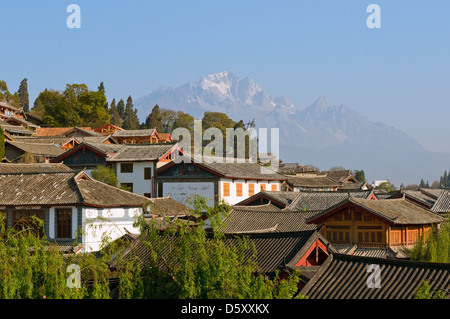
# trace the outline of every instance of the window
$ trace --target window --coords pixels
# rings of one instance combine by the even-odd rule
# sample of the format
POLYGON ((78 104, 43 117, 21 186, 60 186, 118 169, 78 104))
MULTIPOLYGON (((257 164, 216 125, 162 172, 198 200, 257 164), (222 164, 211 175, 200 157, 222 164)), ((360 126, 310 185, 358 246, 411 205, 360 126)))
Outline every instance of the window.
POLYGON ((126 190, 130 192, 133 192, 133 183, 121 183, 121 186, 126 190))
POLYGON ((120 166, 121 167, 120 172, 123 173, 133 173, 133 163, 121 163, 120 166))
POLYGON ((266 185, 265 184, 261 184, 260 186, 260 190, 262 191, 266 189, 266 185))
POLYGON ((239 196, 243 196, 242 183, 236 183, 236 196, 241 197, 239 196))
POLYGON ((401 230, 391 230, 390 234, 391 236, 391 244, 401 244, 402 240, 401 239, 401 230))
POLYGON ((418 233, 418 229, 415 229, 411 230, 407 230, 407 245, 414 244, 417 242, 419 236, 418 233))
POLYGON ((144 170, 144 179, 146 180, 150 180, 152 177, 152 171, 151 167, 145 167, 144 170))
POLYGON ((151 193, 144 193, 144 196, 150 198, 151 198, 151 193))
POLYGON ((223 196, 230 196, 230 183, 223 183, 223 196))
POLYGON ((271 190, 273 191, 277 191, 277 185, 276 184, 272 184, 271 186, 271 190))
POLYGON ((250 184, 248 184, 249 192, 249 196, 253 196, 255 192, 254 189, 254 184, 252 183, 250 184))
POLYGON ((57 209, 56 212, 56 218, 57 234, 57 238, 72 238, 72 210, 70 209, 57 209))

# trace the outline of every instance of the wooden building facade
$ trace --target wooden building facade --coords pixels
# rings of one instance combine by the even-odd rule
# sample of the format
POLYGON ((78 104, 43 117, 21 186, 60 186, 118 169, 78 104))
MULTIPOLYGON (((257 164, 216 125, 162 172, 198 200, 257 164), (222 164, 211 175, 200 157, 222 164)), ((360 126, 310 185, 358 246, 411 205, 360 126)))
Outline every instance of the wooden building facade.
POLYGON ((334 244, 354 244, 365 247, 388 247, 409 246, 414 245, 422 234, 426 234, 431 231, 433 226, 439 224, 445 220, 441 217, 412 203, 404 199, 376 200, 354 198, 350 198, 345 201, 309 219, 308 222, 322 225, 321 232, 327 240, 334 244))

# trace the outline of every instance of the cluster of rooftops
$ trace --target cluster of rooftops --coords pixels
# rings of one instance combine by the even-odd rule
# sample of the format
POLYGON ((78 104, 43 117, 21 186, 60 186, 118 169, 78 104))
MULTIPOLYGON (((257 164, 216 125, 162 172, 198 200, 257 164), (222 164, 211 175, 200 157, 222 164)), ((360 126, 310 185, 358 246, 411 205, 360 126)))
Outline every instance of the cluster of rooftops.
MULTIPOLYGON (((450 195, 447 189, 400 190, 388 193, 374 190, 365 182, 357 181, 349 171, 314 172, 296 165, 281 166, 272 176, 261 176, 258 163, 203 163, 199 168, 225 179, 276 180, 279 186, 275 190, 261 189, 233 204, 220 229, 231 246, 239 236, 246 236, 254 243, 257 253, 257 262, 261 273, 268 274, 278 271, 288 273, 299 268, 303 277, 298 290, 310 298, 375 298, 398 299, 411 298, 423 280, 428 280, 434 290, 450 291, 450 266, 445 264, 411 261, 407 252, 421 236, 439 228, 450 210, 450 195), (367 266, 377 264, 381 270, 381 289, 367 287, 367 266)), ((174 220, 184 220, 195 225, 199 218, 190 207, 174 199, 172 195, 160 196, 154 192, 149 196, 126 191, 95 180, 84 170, 98 165, 99 157, 103 166, 114 163, 155 161, 153 176, 174 166, 173 158, 184 155, 168 134, 160 134, 154 130, 141 130, 129 131, 109 125, 94 130, 90 128, 42 128, 33 122, 24 129, 25 119, 11 120, 11 115, 0 118, 0 126, 5 130, 7 154, 0 166, 0 211, 14 215, 15 211, 39 209, 44 212, 47 230, 53 234, 52 226, 57 222, 52 212, 59 207, 78 207, 78 220, 82 222, 88 209, 140 208, 147 219, 161 221, 161 230, 174 220), (31 153, 39 163, 29 164, 17 163, 25 153, 31 153), (79 155, 87 153, 91 154, 90 161, 70 162, 70 158, 79 160, 79 155)), ((147 252, 142 242, 143 234, 126 232, 126 236, 145 268, 147 252)), ((14 217, 10 217, 8 222, 12 225, 14 217)))

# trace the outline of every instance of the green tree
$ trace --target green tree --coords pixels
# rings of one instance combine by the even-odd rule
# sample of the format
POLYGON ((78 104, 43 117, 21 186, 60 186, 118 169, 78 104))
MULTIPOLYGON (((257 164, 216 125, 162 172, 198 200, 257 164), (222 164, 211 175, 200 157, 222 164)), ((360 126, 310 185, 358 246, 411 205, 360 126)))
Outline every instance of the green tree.
POLYGON ((427 280, 423 280, 421 284, 414 294, 414 299, 448 299, 450 298, 445 291, 439 290, 435 291, 431 291, 431 286, 427 280))
POLYGON ((110 122, 113 125, 120 127, 122 127, 122 119, 119 112, 118 107, 117 107, 115 98, 113 98, 113 99, 111 102, 110 109, 109 107, 110 122))
POLYGON ((360 182, 364 182, 366 181, 365 174, 364 170, 356 170, 355 175, 356 180, 358 180, 360 182))
POLYGON ((161 120, 161 113, 160 108, 157 103, 152 109, 151 113, 147 116, 145 123, 146 128, 151 129, 156 129, 157 132, 163 132, 163 126, 161 120))
POLYGON ((114 170, 112 168, 101 165, 98 165, 96 168, 91 171, 91 176, 95 179, 99 181, 118 188, 119 182, 114 170))
POLYGON ((120 99, 117 105, 117 107, 121 120, 122 118, 122 123, 123 123, 125 115, 125 103, 123 99, 120 99))
POLYGON ((19 88, 18 93, 20 105, 23 108, 24 112, 29 112, 29 97, 27 83, 27 78, 24 78, 21 82, 19 88))
POLYGON ((419 238, 417 243, 410 251, 410 260, 417 260, 433 262, 450 263, 450 214, 445 221, 445 222, 441 224, 439 229, 434 229, 425 237, 423 233, 419 238))
POLYGON ((394 186, 391 183, 387 182, 382 182, 384 183, 380 183, 377 187, 376 185, 375 189, 379 189, 384 190, 387 192, 393 191, 394 190, 394 186))
POLYGON ((206 199, 196 196, 193 200, 196 215, 202 214, 209 217, 212 232, 205 232, 205 223, 201 220, 197 226, 193 226, 186 223, 176 222, 162 232, 154 221, 149 223, 141 223, 141 233, 147 234, 143 238, 143 244, 148 251, 148 265, 142 271, 142 295, 147 298, 231 299, 272 298, 292 298, 298 290, 297 285, 300 278, 297 271, 293 273, 286 279, 281 279, 279 273, 269 276, 261 275, 256 262, 257 252, 251 242, 244 236, 236 238, 233 244, 217 228, 222 217, 226 215, 230 208, 226 205, 206 206, 206 199))
POLYGON ((122 125, 124 129, 130 130, 134 130, 139 129, 139 120, 137 116, 137 110, 135 110, 133 106, 133 102, 131 96, 129 96, 126 103, 125 111, 122 125))

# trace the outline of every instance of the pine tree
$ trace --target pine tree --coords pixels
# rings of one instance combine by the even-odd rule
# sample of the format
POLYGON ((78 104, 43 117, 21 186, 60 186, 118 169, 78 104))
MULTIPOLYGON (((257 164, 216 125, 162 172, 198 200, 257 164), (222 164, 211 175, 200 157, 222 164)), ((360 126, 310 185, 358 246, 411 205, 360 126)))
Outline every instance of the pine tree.
POLYGON ((117 126, 122 127, 122 119, 119 112, 118 107, 117 107, 115 98, 113 98, 112 102, 111 100, 111 105, 109 109, 109 113, 111 117, 110 122, 110 124, 117 126))
POLYGON ((426 185, 423 179, 421 179, 419 186, 421 188, 425 188, 426 186, 426 185))
POLYGON ((120 117, 122 121, 123 124, 125 112, 125 103, 122 98, 121 100, 120 98, 120 100, 117 105, 118 112, 120 117))
POLYGON ((449 186, 448 185, 448 175, 446 170, 444 173, 444 175, 442 181, 442 183, 441 184, 445 187, 449 186))
POLYGON ((135 130, 139 129, 139 121, 137 115, 137 110, 133 110, 133 104, 131 96, 129 96, 126 103, 125 112, 123 120, 123 128, 129 130, 135 130))
POLYGON ((27 78, 25 78, 21 81, 18 92, 20 106, 23 108, 24 112, 29 112, 29 97, 27 85, 27 78))
POLYGON ((151 112, 148 116, 145 122, 146 127, 150 129, 154 129, 155 128, 157 132, 163 132, 163 126, 161 122, 161 115, 160 108, 157 103, 153 108, 151 112))

